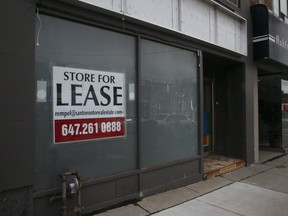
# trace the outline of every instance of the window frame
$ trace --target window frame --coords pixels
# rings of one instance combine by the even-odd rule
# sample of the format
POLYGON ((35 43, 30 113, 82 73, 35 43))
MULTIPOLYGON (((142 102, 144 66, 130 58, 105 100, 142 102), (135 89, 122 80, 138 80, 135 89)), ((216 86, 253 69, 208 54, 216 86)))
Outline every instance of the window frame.
POLYGON ((214 0, 217 2, 227 8, 233 11, 235 11, 239 12, 241 7, 241 1, 239 0, 237 0, 237 5, 232 2, 229 0, 214 0))
POLYGON ((282 3, 282 1, 280 0, 278 0, 279 8, 279 17, 283 19, 284 21, 286 16, 287 19, 288 15, 288 1, 286 0, 286 12, 285 10, 286 14, 284 12, 285 8, 284 11, 281 6, 283 6, 282 3))

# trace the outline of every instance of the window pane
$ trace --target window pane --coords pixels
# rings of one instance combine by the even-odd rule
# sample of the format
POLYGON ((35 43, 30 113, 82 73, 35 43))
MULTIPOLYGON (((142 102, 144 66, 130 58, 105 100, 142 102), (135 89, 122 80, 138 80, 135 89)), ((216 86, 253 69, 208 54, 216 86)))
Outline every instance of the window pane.
POLYGON ((259 142, 260 146, 267 147, 275 147, 279 148, 281 145, 281 140, 282 136, 281 129, 281 86, 280 75, 276 75, 266 76, 259 76, 258 88, 259 92, 259 142))
POLYGON ((281 80, 282 94, 282 147, 284 148, 288 147, 288 81, 283 79, 281 80))
POLYGON ((197 79, 196 54, 193 52, 177 48, 146 40, 142 40, 141 47, 141 103, 142 117, 141 122, 142 128, 141 136, 142 142, 143 162, 145 166, 179 159, 198 154, 197 119, 197 79))
POLYGON ((287 11, 287 0, 280 0, 280 11, 286 16, 288 16, 287 11))
MULTIPOLYGON (((36 106, 36 155, 37 161, 36 184, 37 189, 59 186, 60 182, 58 175, 63 172, 74 170, 79 171, 84 180, 102 177, 122 172, 136 169, 136 127, 135 98, 134 94, 136 60, 135 47, 136 41, 134 37, 121 34, 52 17, 41 15, 42 25, 40 33, 39 42, 40 46, 36 46, 36 78, 38 90, 42 90, 41 97, 37 97, 36 106), (126 107, 126 129, 125 136, 121 137, 72 142, 57 144, 54 143, 53 130, 53 99, 54 83, 53 76, 54 66, 96 71, 108 72, 121 75, 126 90, 126 107), (43 90, 48 94, 45 99, 43 90)), ((75 86, 74 98, 80 98, 79 95, 84 94, 79 86, 75 86)), ((86 99, 90 100, 100 94, 96 91, 88 93, 86 99)), ((82 129, 79 133, 87 134, 96 129, 94 126, 87 129, 82 129)), ((72 128, 61 128, 67 133, 76 133, 77 127, 72 128)), ((102 95, 106 97, 105 103, 109 100, 107 96, 108 86, 103 91, 102 95)), ((93 85, 94 89, 97 89, 96 81, 93 85)), ((113 129, 111 124, 107 130, 113 129)), ((85 79, 92 80, 88 75, 85 79)), ((70 98, 63 97, 63 101, 70 98)), ((36 25, 36 33, 38 29, 36 25)), ((114 125, 114 129, 118 127, 114 125)))

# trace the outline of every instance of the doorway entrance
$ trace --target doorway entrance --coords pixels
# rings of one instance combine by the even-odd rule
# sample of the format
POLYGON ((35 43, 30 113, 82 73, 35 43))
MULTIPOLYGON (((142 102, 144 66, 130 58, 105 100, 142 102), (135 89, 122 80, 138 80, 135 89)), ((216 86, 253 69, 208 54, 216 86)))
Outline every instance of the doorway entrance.
POLYGON ((204 154, 204 171, 206 178, 209 178, 229 172, 245 165, 245 138, 245 92, 243 91, 243 87, 245 80, 243 63, 240 63, 227 58, 222 57, 209 53, 204 53, 203 57, 203 120, 202 125, 203 133, 202 146, 204 154))
POLYGON ((213 79, 205 79, 204 77, 203 89, 204 97, 203 102, 204 100, 203 125, 204 126, 203 131, 204 135, 203 140, 204 152, 210 152, 214 151, 214 83, 213 79))

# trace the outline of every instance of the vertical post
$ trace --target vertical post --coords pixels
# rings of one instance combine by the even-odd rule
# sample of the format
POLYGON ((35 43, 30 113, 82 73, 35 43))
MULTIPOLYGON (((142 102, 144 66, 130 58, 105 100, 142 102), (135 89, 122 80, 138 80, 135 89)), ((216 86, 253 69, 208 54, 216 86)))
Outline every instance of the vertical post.
POLYGON ((200 50, 199 49, 197 53, 198 57, 197 63, 198 65, 198 74, 197 72, 198 78, 197 80, 198 84, 198 143, 199 151, 198 151, 201 157, 200 168, 201 174, 204 175, 204 158, 203 154, 204 150, 203 145, 203 106, 204 108, 203 99, 204 95, 203 94, 203 52, 200 50))
POLYGON ((141 106, 141 36, 138 36, 137 39, 137 52, 136 50, 137 60, 136 58, 137 64, 136 83, 137 88, 136 89, 136 94, 138 99, 136 100, 137 102, 136 106, 137 118, 137 136, 138 152, 137 157, 138 155, 138 161, 139 177, 139 182, 138 180, 139 187, 138 185, 139 198, 141 198, 143 197, 142 190, 142 175, 143 177, 142 168, 143 167, 142 160, 142 150, 141 131, 141 111, 142 113, 141 106))
POLYGON ((61 211, 60 215, 63 216, 67 216, 67 176, 76 176, 76 180, 77 179, 79 184, 79 188, 77 192, 77 216, 81 216, 82 214, 82 207, 81 192, 82 184, 80 176, 78 172, 76 171, 71 171, 73 172, 68 172, 61 174, 60 173, 60 177, 62 181, 62 204, 61 211))
POLYGON ((67 214, 67 198, 66 187, 67 179, 65 174, 61 174, 60 177, 62 180, 62 203, 60 215, 62 216, 66 216, 67 214))

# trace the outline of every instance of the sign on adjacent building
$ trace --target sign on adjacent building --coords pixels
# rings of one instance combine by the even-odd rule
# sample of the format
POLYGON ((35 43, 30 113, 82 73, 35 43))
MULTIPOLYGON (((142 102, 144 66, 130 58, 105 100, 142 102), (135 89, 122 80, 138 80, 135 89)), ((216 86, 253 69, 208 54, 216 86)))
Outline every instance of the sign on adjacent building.
POLYGON ((269 13, 268 9, 263 5, 255 5, 251 7, 251 12, 253 24, 253 34, 254 60, 271 60, 282 64, 288 66, 288 24, 286 24, 273 15, 269 13))
POLYGON ((117 73, 92 70, 63 67, 53 66, 53 110, 54 142, 56 143, 78 141, 125 136, 125 75, 122 73, 117 73))

